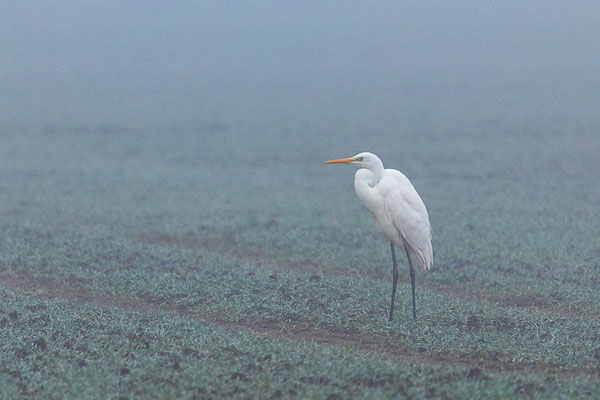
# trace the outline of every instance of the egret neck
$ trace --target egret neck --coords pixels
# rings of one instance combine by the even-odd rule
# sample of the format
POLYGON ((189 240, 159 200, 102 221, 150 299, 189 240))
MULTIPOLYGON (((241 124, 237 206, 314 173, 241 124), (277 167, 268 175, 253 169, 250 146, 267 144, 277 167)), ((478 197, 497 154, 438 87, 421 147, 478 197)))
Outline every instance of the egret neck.
POLYGON ((367 163, 362 164, 360 169, 356 172, 355 177, 355 182, 359 180, 367 183, 369 187, 373 188, 380 180, 382 178, 384 171, 384 167, 382 162, 379 158, 375 156, 370 159, 367 163))
POLYGON ((375 216, 384 208, 381 197, 377 195, 375 187, 379 182, 383 176, 384 172, 383 162, 376 156, 369 159, 368 162, 363 162, 355 174, 354 186, 357 195, 369 211, 375 216))

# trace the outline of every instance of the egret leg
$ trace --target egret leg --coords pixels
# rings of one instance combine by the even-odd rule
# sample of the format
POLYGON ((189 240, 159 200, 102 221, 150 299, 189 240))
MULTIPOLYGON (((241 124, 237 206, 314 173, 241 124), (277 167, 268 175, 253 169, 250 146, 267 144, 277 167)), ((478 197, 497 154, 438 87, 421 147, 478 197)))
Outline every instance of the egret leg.
POLYGON ((405 245, 405 248, 407 256, 409 263, 411 280, 412 294, 412 295, 413 317, 415 321, 417 320, 416 311, 416 307, 415 286, 415 270, 410 256, 408 250, 405 245))
POLYGON ((389 314, 389 322, 393 321, 392 320, 394 308, 394 303, 397 285, 398 279, 398 271, 395 251, 394 244, 390 241, 393 264, 393 282, 391 302, 389 314))

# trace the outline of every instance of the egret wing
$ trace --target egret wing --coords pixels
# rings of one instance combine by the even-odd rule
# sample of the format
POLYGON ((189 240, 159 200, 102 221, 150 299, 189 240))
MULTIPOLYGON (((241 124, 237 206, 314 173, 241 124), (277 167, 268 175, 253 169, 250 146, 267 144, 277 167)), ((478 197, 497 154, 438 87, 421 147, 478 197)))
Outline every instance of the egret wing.
POLYGON ((384 184, 383 191, 386 210, 394 226, 399 232, 410 253, 415 254, 418 259, 414 260, 423 270, 428 270, 433 262, 433 254, 431 241, 432 237, 432 233, 427 211, 425 205, 409 180, 402 174, 398 171, 390 170, 391 173, 387 174, 384 184))

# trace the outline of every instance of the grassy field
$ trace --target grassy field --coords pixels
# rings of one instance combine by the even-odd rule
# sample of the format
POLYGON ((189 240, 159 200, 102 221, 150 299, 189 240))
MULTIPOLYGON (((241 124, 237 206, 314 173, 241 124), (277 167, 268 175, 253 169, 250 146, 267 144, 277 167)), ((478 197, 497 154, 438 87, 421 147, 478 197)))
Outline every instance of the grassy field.
POLYGON ((339 135, 297 125, 266 127, 251 123, 214 121, 195 127, 148 130, 116 126, 53 126, 37 130, 3 125, 0 140, 0 397, 63 398, 399 398, 600 398, 600 244, 599 123, 575 119, 538 120, 520 116, 514 123, 479 118, 460 123, 448 118, 392 130, 382 122, 371 136, 351 131, 352 121, 340 122, 339 135), (377 235, 370 216, 354 196, 352 166, 322 166, 322 160, 356 154, 360 150, 377 152, 387 166, 407 173, 428 206, 434 233, 434 266, 430 272, 417 274, 418 323, 413 322, 410 310, 408 267, 403 259, 394 322, 386 322, 392 283, 389 246, 377 235))

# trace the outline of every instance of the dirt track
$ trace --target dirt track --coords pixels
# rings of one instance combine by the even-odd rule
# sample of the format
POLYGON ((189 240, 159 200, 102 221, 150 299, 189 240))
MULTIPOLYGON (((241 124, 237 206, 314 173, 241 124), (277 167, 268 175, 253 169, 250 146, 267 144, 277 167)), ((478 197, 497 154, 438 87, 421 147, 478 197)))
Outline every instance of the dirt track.
POLYGON ((74 280, 67 285, 25 274, 15 275, 5 273, 0 275, 0 284, 42 297, 72 301, 84 304, 92 304, 103 309, 117 308, 127 311, 166 312, 189 318, 199 318, 211 324, 249 332, 257 336, 293 341, 303 340, 325 345, 347 347, 373 356, 398 360, 434 367, 455 366, 469 368, 469 374, 476 377, 485 375, 485 371, 495 373, 505 373, 524 370, 549 375, 575 376, 581 374, 586 374, 600 378, 597 371, 591 371, 580 369, 561 370, 554 366, 540 363, 531 364, 517 363, 509 363, 501 360, 478 357, 461 357, 454 355, 430 351, 424 348, 414 349, 398 340, 371 335, 330 325, 319 324, 309 321, 282 321, 245 317, 238 319, 234 316, 195 309, 176 307, 170 304, 160 304, 155 301, 138 298, 113 297, 108 294, 89 288, 80 280, 74 280))

